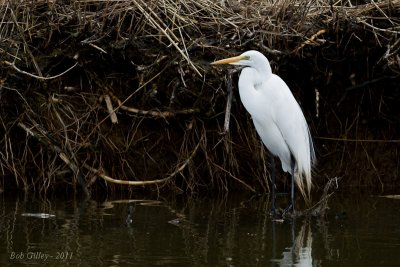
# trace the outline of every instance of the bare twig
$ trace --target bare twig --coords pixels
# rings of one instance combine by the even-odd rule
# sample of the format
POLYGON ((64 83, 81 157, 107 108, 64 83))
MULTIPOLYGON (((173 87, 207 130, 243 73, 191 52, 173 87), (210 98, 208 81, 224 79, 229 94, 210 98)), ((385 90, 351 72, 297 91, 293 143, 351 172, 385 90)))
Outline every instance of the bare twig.
POLYGON ((327 31, 324 29, 322 29, 317 32, 318 33, 313 34, 310 38, 305 41, 299 46, 293 50, 293 53, 295 53, 302 49, 307 45, 309 45, 315 43, 315 39, 319 36, 325 33, 327 31))
POLYGON ((38 76, 22 70, 18 68, 15 64, 7 61, 3 61, 5 64, 10 66, 17 71, 21 73, 29 76, 36 79, 41 80, 49 80, 57 78, 62 76, 71 70, 75 67, 77 66, 78 62, 77 62, 72 66, 63 72, 54 76, 47 77, 43 77, 43 75, 38 76))
POLYGON ((118 107, 123 110, 140 115, 149 115, 151 116, 164 118, 169 117, 173 117, 177 115, 181 115, 197 113, 199 112, 199 109, 195 108, 182 110, 174 111, 165 111, 147 110, 143 110, 136 108, 125 106, 122 101, 118 99, 115 95, 110 92, 107 93, 118 103, 118 107))
POLYGON ((335 177, 328 180, 324 187, 323 193, 319 201, 310 208, 304 211, 303 210, 303 215, 309 215, 318 217, 322 217, 326 216, 326 214, 329 208, 328 201, 329 199, 334 193, 338 188, 338 184, 341 179, 342 178, 335 177))
POLYGON ((228 96, 226 104, 225 113, 224 127, 223 134, 225 134, 229 132, 229 125, 230 121, 231 109, 233 95, 232 76, 235 71, 233 70, 229 70, 227 75, 225 76, 225 80, 227 87, 228 92, 228 96))

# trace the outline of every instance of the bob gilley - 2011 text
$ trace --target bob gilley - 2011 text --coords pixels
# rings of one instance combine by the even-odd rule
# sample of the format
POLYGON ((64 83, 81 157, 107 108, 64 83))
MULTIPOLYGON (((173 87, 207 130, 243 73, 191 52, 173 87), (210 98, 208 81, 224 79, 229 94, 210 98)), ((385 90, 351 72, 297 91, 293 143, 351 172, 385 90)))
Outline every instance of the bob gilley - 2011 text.
POLYGON ((12 252, 11 251, 9 260, 39 260, 46 261, 49 259, 63 260, 72 259, 73 252, 56 252, 56 255, 52 255, 48 253, 38 252, 12 252))

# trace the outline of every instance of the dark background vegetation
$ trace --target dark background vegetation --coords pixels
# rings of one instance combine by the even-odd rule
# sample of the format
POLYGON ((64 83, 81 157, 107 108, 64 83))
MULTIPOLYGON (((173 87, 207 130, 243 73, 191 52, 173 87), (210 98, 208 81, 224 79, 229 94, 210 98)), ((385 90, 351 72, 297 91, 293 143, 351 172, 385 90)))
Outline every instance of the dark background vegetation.
MULTIPOLYGON (((269 156, 256 135, 251 119, 240 102, 236 86, 238 75, 231 67, 216 68, 209 65, 212 61, 253 49, 261 51, 269 58, 274 72, 285 80, 302 107, 310 126, 317 152, 318 163, 313 176, 315 186, 322 187, 332 177, 342 177, 340 187, 373 187, 377 192, 394 190, 399 183, 399 137, 400 13, 400 1, 351 2, 309 1, 213 1, 206 0, 154 1, 0 1, 0 170, 2 190, 10 191, 16 189, 45 193, 53 189, 71 190, 83 187, 85 191, 106 190, 110 191, 144 189, 172 192, 198 192, 206 190, 269 192, 269 156), (233 81, 233 99, 229 101, 228 84, 230 75, 233 81), (225 129, 224 123, 228 112, 230 116, 229 128, 225 129), (113 105, 107 109, 106 98, 113 105), (115 114, 118 122, 111 122, 115 114), (232 108, 226 112, 229 103, 232 108)), ((284 191, 285 178, 279 187, 284 191)))

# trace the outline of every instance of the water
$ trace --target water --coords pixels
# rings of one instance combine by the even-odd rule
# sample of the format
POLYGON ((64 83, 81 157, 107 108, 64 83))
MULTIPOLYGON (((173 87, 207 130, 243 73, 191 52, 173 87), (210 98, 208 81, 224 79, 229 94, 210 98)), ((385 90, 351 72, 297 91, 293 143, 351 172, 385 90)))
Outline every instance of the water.
POLYGON ((60 266, 260 266, 400 266, 400 199, 347 193, 335 195, 330 201, 330 209, 326 218, 314 218, 287 220, 281 223, 273 222, 267 212, 270 204, 267 197, 248 197, 232 194, 228 197, 186 199, 182 197, 167 199, 129 199, 102 201, 84 201, 63 199, 41 200, 14 196, 10 197, 0 196, 0 266, 25 266, 29 265, 60 266))

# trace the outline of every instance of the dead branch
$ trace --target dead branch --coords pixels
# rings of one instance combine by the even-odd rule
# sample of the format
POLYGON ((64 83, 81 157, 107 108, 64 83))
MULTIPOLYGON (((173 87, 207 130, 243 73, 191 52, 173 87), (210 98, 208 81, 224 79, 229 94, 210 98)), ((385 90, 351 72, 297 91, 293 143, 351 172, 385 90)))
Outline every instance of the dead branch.
POLYGON ((227 102, 226 103, 225 114, 224 127, 223 134, 225 134, 229 132, 229 127, 231 112, 232 101, 233 95, 232 77, 233 73, 238 72, 234 70, 229 70, 227 75, 225 77, 225 82, 227 86, 228 94, 227 102))
POLYGON ((67 73, 78 65, 78 62, 77 62, 72 66, 63 72, 59 74, 53 76, 47 77, 40 76, 32 74, 28 72, 24 71, 20 69, 13 63, 7 61, 3 61, 6 65, 10 66, 15 70, 18 72, 36 79, 41 80, 50 80, 61 77, 62 76, 67 73))
POLYGON ((106 181, 117 184, 132 186, 139 186, 157 184, 164 183, 168 181, 179 173, 182 172, 192 159, 194 155, 195 155, 200 144, 200 142, 199 142, 188 158, 172 173, 167 177, 162 179, 151 180, 137 181, 132 181, 116 179, 104 174, 104 172, 99 169, 96 169, 92 167, 85 163, 83 165, 85 168, 93 172, 100 177, 106 181))
POLYGON ((313 34, 310 38, 305 41, 299 46, 292 51, 292 53, 296 53, 302 49, 307 45, 314 44, 316 43, 315 40, 317 37, 327 32, 326 31, 325 29, 322 29, 317 32, 318 33, 313 34))
POLYGON ((112 93, 108 91, 108 93, 113 99, 115 101, 118 103, 118 108, 119 108, 128 112, 133 113, 140 115, 149 115, 155 117, 165 118, 169 117, 173 117, 177 115, 183 115, 192 114, 200 112, 200 110, 196 108, 174 111, 166 111, 146 110, 142 110, 137 108, 125 106, 121 100, 112 93))

